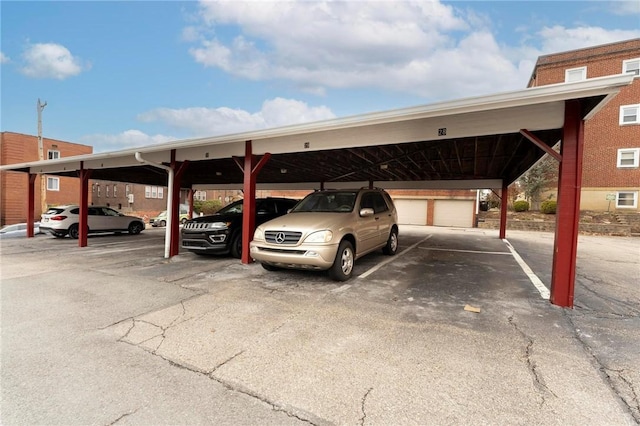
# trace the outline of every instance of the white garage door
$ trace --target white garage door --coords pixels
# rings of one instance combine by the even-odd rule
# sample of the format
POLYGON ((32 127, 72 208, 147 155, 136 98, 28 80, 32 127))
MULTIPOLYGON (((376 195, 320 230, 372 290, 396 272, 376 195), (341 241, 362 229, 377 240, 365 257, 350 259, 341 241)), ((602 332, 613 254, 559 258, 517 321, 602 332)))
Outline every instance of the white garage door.
POLYGON ((398 224, 419 225, 426 225, 427 221, 427 200, 415 199, 399 199, 394 201, 398 214, 398 224))
POLYGON ((474 200, 436 200, 434 207, 434 226, 473 227, 474 200))

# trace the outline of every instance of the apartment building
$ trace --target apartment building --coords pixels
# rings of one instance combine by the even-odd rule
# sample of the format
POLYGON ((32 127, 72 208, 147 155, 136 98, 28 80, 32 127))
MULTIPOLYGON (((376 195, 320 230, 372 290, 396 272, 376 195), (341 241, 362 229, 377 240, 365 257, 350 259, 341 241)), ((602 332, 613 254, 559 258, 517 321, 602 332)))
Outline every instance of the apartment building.
POLYGON ((538 58, 529 83, 529 87, 576 81, 624 73, 632 73, 637 76, 632 85, 626 87, 585 124, 584 138, 582 186, 580 210, 639 211, 638 201, 640 190, 640 38, 620 42, 542 56, 538 58))
MULTIPOLYGON (((29 176, 24 173, 2 171, 0 177, 0 225, 26 222, 29 184, 29 176)), ((80 182, 78 178, 51 176, 44 175, 37 178, 35 186, 35 217, 39 218, 42 212, 42 206, 77 203, 79 199, 80 182)), ((40 157, 37 137, 13 132, 1 132, 0 137, 0 161, 1 165, 38 161, 40 157)), ((93 153, 93 148, 89 146, 51 139, 43 137, 43 156, 45 160, 93 153)))

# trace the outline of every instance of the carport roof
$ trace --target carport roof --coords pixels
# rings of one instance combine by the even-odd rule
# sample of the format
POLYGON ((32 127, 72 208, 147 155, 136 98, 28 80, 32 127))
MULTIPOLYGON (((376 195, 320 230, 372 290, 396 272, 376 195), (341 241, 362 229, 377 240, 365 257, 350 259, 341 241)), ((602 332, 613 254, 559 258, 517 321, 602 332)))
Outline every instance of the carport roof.
POLYGON ((189 163, 183 170, 181 186, 197 189, 214 188, 241 188, 243 182, 242 159, 245 155, 246 141, 251 141, 253 155, 272 154, 257 178, 258 188, 315 188, 323 182, 326 187, 357 186, 371 183, 386 188, 482 188, 501 187, 503 180, 511 184, 546 153, 524 136, 521 130, 527 130, 548 147, 554 146, 562 137, 565 101, 580 101, 583 119, 588 119, 625 86, 632 83, 633 75, 627 74, 531 88, 516 91, 311 123, 229 135, 177 141, 132 149, 3 166, 0 170, 77 177, 81 168, 92 170, 91 179, 138 183, 150 185, 167 185, 167 172, 148 164, 141 164, 135 157, 136 151, 148 162, 170 165, 173 157, 176 164, 189 163))

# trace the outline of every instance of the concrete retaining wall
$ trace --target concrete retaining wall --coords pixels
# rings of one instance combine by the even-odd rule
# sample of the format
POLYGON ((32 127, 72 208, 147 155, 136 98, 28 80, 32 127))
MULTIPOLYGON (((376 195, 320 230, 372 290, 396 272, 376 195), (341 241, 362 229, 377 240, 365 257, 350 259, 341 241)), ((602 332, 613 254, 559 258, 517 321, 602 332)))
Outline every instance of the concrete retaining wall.
MULTIPOLYGON (((619 236, 631 236, 631 226, 627 225, 611 224, 579 223, 579 230, 581 234, 597 234, 619 236)), ((536 221, 514 220, 507 220, 507 229, 551 232, 555 232, 555 222, 549 221, 536 221)), ((477 224, 479 228, 490 229, 499 229, 499 219, 485 219, 477 224)))

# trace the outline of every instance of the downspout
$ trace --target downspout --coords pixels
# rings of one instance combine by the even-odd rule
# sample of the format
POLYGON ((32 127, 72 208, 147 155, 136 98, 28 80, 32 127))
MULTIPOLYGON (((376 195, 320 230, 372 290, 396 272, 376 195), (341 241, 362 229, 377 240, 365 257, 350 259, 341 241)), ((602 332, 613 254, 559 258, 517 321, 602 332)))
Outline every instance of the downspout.
POLYGON ((173 215, 171 205, 173 198, 173 191, 174 171, 171 167, 156 163, 143 159, 140 152, 136 152, 135 155, 136 160, 143 164, 147 164, 167 171, 168 175, 168 185, 167 208, 167 225, 165 228, 165 247, 164 258, 170 258, 171 229, 171 225, 173 222, 173 215))

